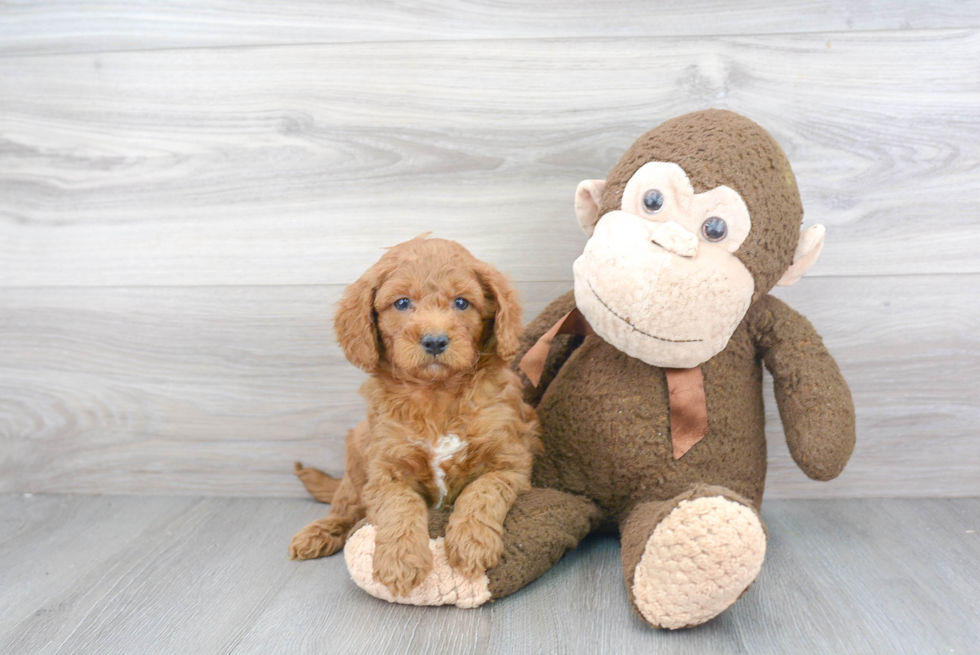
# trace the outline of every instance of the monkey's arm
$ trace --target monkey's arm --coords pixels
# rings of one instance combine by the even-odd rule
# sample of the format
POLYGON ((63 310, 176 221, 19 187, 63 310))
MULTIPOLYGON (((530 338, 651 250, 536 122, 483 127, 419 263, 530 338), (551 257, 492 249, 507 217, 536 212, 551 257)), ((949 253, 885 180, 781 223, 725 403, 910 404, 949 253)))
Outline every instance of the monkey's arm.
POLYGON ((851 394, 837 364, 808 320, 778 299, 767 295, 756 303, 749 311, 748 325, 758 352, 774 379, 775 394, 789 449, 795 461, 810 478, 829 481, 840 474, 853 451, 855 440, 855 416, 851 394))
POLYGON ((513 370, 519 374, 524 386, 524 400, 535 408, 551 382, 573 351, 582 344, 585 337, 559 334, 554 338, 539 384, 535 387, 520 370, 519 365, 522 358, 548 330, 552 328, 563 316, 575 308, 574 291, 569 291, 553 301, 534 319, 525 327, 520 340, 520 346, 512 365, 513 370))

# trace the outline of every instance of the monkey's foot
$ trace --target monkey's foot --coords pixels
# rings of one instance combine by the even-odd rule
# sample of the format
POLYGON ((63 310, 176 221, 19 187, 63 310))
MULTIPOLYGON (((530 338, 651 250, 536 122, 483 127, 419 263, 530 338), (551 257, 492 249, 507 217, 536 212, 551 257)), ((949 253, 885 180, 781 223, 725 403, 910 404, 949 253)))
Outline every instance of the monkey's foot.
POLYGON ((355 583, 370 595, 391 602, 414 605, 454 605, 460 608, 472 608, 479 607, 490 599, 489 582, 485 573, 471 579, 464 576, 449 565, 445 549, 444 538, 430 539, 429 545, 433 556, 433 568, 423 581, 405 596, 394 596, 386 586, 373 578, 373 564, 376 530, 373 525, 365 524, 349 536, 344 551, 345 560, 350 574, 355 583))
POLYGON ((747 589, 759 573, 765 554, 767 537, 756 513, 748 507, 720 496, 711 496, 682 501, 657 526, 648 540, 634 576, 633 594, 638 611, 652 626, 671 629, 696 626, 713 618, 733 604, 747 589))

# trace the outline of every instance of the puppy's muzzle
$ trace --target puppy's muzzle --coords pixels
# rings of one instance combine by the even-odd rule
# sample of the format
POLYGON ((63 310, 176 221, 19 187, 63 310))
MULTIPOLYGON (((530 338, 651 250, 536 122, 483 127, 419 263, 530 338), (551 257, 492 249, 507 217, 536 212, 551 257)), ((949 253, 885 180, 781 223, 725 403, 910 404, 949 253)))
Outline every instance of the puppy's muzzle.
POLYGON ((449 344, 449 337, 445 334, 426 334, 420 339, 420 344, 426 352, 434 356, 438 355, 446 350, 449 344))

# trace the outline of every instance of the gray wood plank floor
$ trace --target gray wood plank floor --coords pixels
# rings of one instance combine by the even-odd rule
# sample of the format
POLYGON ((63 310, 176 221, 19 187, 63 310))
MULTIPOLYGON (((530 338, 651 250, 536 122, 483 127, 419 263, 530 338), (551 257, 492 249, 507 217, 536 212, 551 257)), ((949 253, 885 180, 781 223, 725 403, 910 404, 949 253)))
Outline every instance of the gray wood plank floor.
POLYGON ((762 510, 770 532, 768 559, 758 581, 732 610, 698 629, 671 633, 649 630, 631 613, 621 579, 618 542, 612 537, 590 538, 536 583, 509 598, 477 610, 400 607, 369 598, 351 583, 341 557, 301 563, 286 560, 286 545, 293 531, 324 512, 324 506, 307 501, 278 499, 4 495, 0 497, 0 652, 7 654, 48 653, 631 653, 977 653, 980 635, 980 499, 771 501, 762 510))

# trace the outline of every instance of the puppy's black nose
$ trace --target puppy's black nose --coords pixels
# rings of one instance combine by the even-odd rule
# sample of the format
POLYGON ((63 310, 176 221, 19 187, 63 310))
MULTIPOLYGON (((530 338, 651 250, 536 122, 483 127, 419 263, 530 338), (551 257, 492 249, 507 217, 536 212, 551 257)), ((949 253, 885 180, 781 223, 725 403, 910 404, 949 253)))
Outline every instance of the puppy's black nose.
POLYGON ((425 351, 432 355, 437 355, 445 351, 449 344, 449 337, 445 334, 425 334, 419 342, 425 351))

